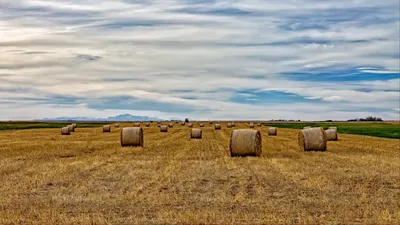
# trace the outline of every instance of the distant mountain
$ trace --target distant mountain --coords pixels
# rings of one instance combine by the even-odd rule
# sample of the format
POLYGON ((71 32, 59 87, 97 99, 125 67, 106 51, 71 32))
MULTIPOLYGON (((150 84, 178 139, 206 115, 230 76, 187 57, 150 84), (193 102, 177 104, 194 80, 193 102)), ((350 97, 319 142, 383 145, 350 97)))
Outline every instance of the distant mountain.
POLYGON ((48 121, 157 121, 162 119, 156 117, 138 116, 133 115, 129 114, 122 114, 112 117, 102 118, 82 117, 67 117, 47 118, 43 118, 39 120, 48 121))

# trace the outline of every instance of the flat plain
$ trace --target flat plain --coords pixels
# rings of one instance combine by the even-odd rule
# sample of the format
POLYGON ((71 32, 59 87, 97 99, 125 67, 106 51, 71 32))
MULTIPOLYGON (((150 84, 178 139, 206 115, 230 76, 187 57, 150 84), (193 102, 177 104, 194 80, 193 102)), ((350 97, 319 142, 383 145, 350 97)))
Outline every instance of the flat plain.
MULTIPOLYGON (((297 144, 297 129, 278 128, 278 136, 267 136, 267 126, 254 127, 262 132, 263 154, 259 157, 229 157, 229 138, 233 129, 248 128, 247 123, 236 123, 236 128, 228 129, 225 122, 222 130, 214 130, 213 125, 205 123, 202 140, 190 140, 190 128, 176 124, 166 133, 160 133, 154 122, 149 129, 144 127, 144 148, 120 147, 120 128, 129 126, 133 123, 121 123, 119 128, 113 128, 111 133, 103 133, 100 126, 92 128, 79 128, 69 136, 61 136, 59 128, 0 131, 0 224, 400 224, 400 140, 348 134, 339 134, 339 142, 328 142, 327 152, 301 152, 297 144)), ((195 122, 195 128, 200 126, 195 122)))

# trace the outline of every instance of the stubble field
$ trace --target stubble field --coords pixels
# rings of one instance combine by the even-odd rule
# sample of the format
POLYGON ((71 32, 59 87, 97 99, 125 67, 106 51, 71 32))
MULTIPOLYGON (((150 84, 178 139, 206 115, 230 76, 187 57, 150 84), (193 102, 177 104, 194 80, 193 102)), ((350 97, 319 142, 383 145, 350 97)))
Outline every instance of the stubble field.
MULTIPOLYGON (((278 136, 267 136, 267 127, 256 127, 262 134, 263 155, 258 157, 229 158, 229 140, 232 129, 228 129, 225 122, 222 130, 216 132, 210 124, 205 123, 202 140, 190 140, 190 129, 177 123, 166 133, 160 133, 154 122, 150 128, 144 128, 144 148, 124 148, 120 146, 120 130, 113 127, 111 133, 103 133, 101 128, 79 128, 69 136, 61 136, 60 129, 43 129, 0 131, 0 224, 289 224, 400 224, 400 140, 345 134, 340 134, 338 142, 328 142, 327 152, 301 152, 297 144, 297 130, 278 128, 278 136)), ((237 123, 234 129, 249 128, 246 123, 237 123)), ((119 127, 133 126, 127 123, 119 127)))

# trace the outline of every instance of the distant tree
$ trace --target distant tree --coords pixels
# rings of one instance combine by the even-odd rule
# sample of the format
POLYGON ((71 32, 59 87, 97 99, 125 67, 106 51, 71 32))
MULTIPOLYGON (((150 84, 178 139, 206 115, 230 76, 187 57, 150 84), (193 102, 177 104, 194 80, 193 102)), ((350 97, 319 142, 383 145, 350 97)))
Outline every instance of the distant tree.
POLYGON ((369 117, 363 118, 350 119, 347 121, 383 121, 382 118, 378 117, 368 116, 369 117))
POLYGON ((187 118, 185 118, 185 123, 189 123, 189 119, 187 118))

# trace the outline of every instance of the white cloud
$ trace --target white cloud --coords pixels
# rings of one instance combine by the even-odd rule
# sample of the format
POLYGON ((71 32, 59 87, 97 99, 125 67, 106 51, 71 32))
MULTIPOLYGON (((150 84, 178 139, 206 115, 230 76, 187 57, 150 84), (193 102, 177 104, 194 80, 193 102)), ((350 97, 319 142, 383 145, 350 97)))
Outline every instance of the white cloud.
MULTIPOLYGON (((365 73, 399 73, 399 60, 395 56, 399 54, 399 42, 398 1, 337 1, 333 2, 309 1, 218 1, 214 4, 204 3, 188 3, 172 0, 137 2, 107 0, 99 1, 88 0, 54 1, 35 0, 31 1, 7 1, 0 3, 0 98, 3 117, 48 117, 49 110, 39 110, 31 105, 35 98, 52 98, 59 95, 90 100, 113 96, 129 96, 145 101, 181 105, 198 109, 190 114, 197 117, 206 114, 217 117, 225 115, 262 117, 267 115, 306 118, 311 114, 315 116, 320 113, 312 104, 319 104, 323 109, 340 105, 340 112, 329 112, 328 118, 354 115, 344 111, 351 110, 361 114, 368 114, 367 109, 379 105, 382 113, 390 111, 400 100, 399 93, 400 79, 354 82, 293 80, 280 74, 305 69, 318 71, 320 67, 344 68, 353 67, 365 73), (282 111, 273 112, 269 106, 265 108, 255 105, 259 98, 253 94, 240 94, 249 101, 241 104, 230 101, 236 92, 247 89, 274 90, 322 101, 299 106, 299 110, 277 104, 282 111), (230 8, 251 11, 255 15, 214 14, 210 13, 190 14, 186 9, 224 11, 230 8), (19 106, 12 111, 7 105, 11 102, 19 106), (342 14, 344 21, 338 20, 336 13, 342 14), (265 79, 252 79, 260 74, 265 79), (360 11, 354 15, 349 8, 360 11), (175 90, 189 90, 192 92, 180 92, 175 90), (384 22, 374 22, 371 17, 384 22), (6 91, 16 88, 20 91, 6 91), (316 25, 325 26, 321 30, 316 25), (283 29, 284 25, 291 29, 283 29)), ((70 111, 58 111, 79 115, 98 115, 107 113, 79 106, 70 111)), ((45 105, 46 109, 56 108, 56 105, 45 105)), ((162 116, 162 109, 154 114, 162 116)), ((113 114, 118 112, 110 105, 113 114)))

